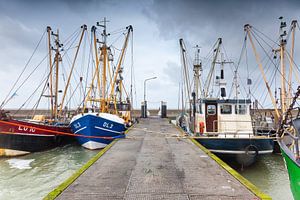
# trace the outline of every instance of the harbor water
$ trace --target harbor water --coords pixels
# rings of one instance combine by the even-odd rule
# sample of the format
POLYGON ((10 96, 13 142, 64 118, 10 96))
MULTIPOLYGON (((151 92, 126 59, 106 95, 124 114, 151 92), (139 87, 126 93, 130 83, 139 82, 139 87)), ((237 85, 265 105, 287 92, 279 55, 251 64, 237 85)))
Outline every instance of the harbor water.
MULTIPOLYGON (((53 149, 48 151, 36 153, 14 158, 4 158, 0 159, 0 199, 5 200, 32 199, 30 200, 41 199, 71 175, 99 151, 87 150, 77 145, 66 145, 68 146, 53 149)), ((279 155, 274 154, 261 157, 256 164, 242 170, 238 168, 235 169, 264 192, 271 196, 275 200, 286 200, 293 199, 292 196, 289 185, 288 175, 284 165, 283 158, 279 155)))
POLYGON ((247 168, 241 169, 237 169, 238 172, 265 193, 272 197, 273 200, 294 200, 290 189, 290 185, 287 171, 285 167, 283 157, 279 154, 271 154, 267 155, 261 157, 255 164, 247 168))
POLYGON ((28 155, 12 158, 0 158, 0 199, 3 200, 22 200, 26 199, 35 200, 42 199, 57 186, 69 177, 99 151, 95 151, 87 150, 78 145, 69 145, 57 148, 47 151, 29 154, 28 155))

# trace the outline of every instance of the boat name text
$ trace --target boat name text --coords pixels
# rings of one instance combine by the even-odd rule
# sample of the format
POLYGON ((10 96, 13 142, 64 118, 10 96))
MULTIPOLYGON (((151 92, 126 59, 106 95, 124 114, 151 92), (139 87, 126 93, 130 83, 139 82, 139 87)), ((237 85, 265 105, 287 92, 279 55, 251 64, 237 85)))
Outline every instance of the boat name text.
POLYGON ((34 128, 30 128, 22 126, 19 126, 18 129, 20 131, 26 131, 31 132, 35 132, 35 129, 34 128))

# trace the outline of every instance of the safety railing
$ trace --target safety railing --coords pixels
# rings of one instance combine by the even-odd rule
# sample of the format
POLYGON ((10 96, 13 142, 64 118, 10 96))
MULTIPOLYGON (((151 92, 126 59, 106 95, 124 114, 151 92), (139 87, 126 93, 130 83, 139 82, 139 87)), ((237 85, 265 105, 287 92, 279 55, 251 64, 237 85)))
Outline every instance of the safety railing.
MULTIPOLYGON (((214 120, 213 123, 213 132, 208 132, 208 135, 224 135, 225 138, 230 135, 231 136, 236 137, 242 134, 244 136, 246 136, 246 134, 241 132, 244 131, 244 128, 238 128, 240 127, 244 127, 240 124, 245 123, 250 123, 252 127, 252 121, 250 120, 214 120), (230 128, 227 127, 227 125, 228 123, 230 128)), ((253 136, 253 130, 252 129, 248 134, 249 137, 253 136)))

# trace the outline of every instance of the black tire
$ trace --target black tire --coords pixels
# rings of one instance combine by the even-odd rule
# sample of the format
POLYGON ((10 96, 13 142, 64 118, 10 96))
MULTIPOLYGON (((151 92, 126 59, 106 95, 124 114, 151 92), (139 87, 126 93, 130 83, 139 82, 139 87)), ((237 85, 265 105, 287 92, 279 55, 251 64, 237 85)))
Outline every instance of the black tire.
POLYGON ((245 150, 246 154, 250 156, 256 157, 258 154, 258 148, 254 145, 250 145, 246 147, 245 150), (250 152, 254 151, 256 153, 253 154, 250 152))

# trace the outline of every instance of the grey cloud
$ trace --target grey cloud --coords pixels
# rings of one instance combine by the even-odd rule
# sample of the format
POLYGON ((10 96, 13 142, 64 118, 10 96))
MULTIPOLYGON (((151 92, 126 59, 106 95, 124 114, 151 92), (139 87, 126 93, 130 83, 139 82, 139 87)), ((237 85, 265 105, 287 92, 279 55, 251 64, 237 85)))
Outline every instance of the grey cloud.
POLYGON ((44 30, 38 30, 33 27, 30 27, 17 20, 7 16, 2 16, 0 19, 0 28, 1 26, 0 33, 0 40, 2 41, 0 49, 3 50, 14 46, 18 44, 19 48, 21 46, 25 48, 31 48, 35 45, 31 42, 36 41, 36 38, 40 37, 43 31, 44 30))
POLYGON ((249 1, 227 0, 228 1, 217 0, 211 1, 197 0, 168 0, 162 1, 158 0, 154 0, 152 6, 144 12, 146 16, 156 22, 160 31, 160 36, 165 39, 170 39, 183 37, 193 41, 200 39, 204 44, 210 44, 218 37, 223 37, 232 40, 238 36, 242 39, 243 27, 244 24, 249 23, 262 28, 268 27, 275 23, 278 17, 282 15, 284 16, 293 18, 298 17, 298 12, 300 9, 300 1, 288 1, 272 0, 258 1, 260 0, 249 1))
MULTIPOLYGON (((156 23, 159 30, 160 37, 164 39, 176 42, 179 38, 183 38, 188 43, 201 45, 201 56, 205 56, 217 38, 222 37, 229 59, 237 63, 241 50, 243 42, 244 34, 243 26, 249 23, 276 41, 278 37, 279 23, 278 17, 283 16, 289 24, 292 19, 299 19, 300 1, 292 0, 287 1, 273 0, 269 0, 261 1, 257 0, 247 1, 229 0, 225 1, 219 0, 210 1, 198 0, 166 0, 164 1, 154 0, 152 5, 144 11, 145 16, 156 23)), ((254 57, 249 60, 249 66, 254 69, 257 67, 254 57)), ((245 78, 246 70, 243 65, 240 72, 245 78)), ((253 54, 252 49, 249 49, 249 55, 253 54)), ((296 52, 300 51, 296 44, 296 52)), ((189 48, 189 52, 192 53, 193 49, 189 48)), ((204 70, 210 66, 204 66, 204 70)), ((205 77, 206 72, 203 73, 205 77)))
POLYGON ((181 67, 176 63, 172 61, 168 61, 166 64, 168 65, 163 69, 163 71, 166 76, 170 81, 170 82, 176 86, 178 86, 179 80, 180 82, 181 67))
MULTIPOLYGON (((61 38, 71 34, 78 27, 84 23, 91 25, 105 16, 111 21, 108 27, 113 29, 129 24, 133 24, 135 32, 134 39, 137 52, 135 58, 140 65, 135 67, 137 80, 141 80, 151 74, 158 75, 159 79, 149 85, 149 91, 156 84, 162 84, 158 87, 162 90, 162 96, 172 96, 177 95, 177 90, 180 74, 179 50, 178 39, 183 38, 190 48, 188 49, 193 59, 193 46, 198 43, 201 47, 201 56, 205 56, 218 37, 223 37, 223 42, 230 59, 237 62, 244 37, 243 24, 250 23, 272 37, 277 36, 279 16, 285 16, 287 20, 299 17, 300 1, 288 1, 270 0, 260 1, 256 0, 248 1, 228 0, 224 1, 218 0, 213 1, 171 0, 127 0, 123 1, 113 0, 54 0, 50 1, 34 0, 23 1, 19 0, 0 1, 0 38, 1 44, 0 69, 4 71, 6 66, 13 68, 22 67, 32 52, 45 27, 49 24, 53 29, 60 28, 61 38), (161 55, 160 60, 153 57, 161 55), (171 94, 171 88, 176 92, 171 94), (151 65, 158 66, 151 69, 151 65)), ((257 67, 254 63, 250 66, 257 67)), ((209 65, 204 67, 208 69, 209 65)))

